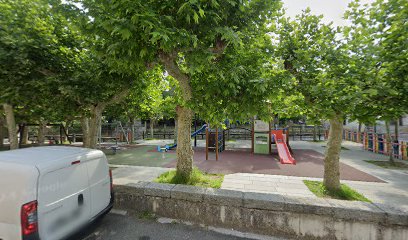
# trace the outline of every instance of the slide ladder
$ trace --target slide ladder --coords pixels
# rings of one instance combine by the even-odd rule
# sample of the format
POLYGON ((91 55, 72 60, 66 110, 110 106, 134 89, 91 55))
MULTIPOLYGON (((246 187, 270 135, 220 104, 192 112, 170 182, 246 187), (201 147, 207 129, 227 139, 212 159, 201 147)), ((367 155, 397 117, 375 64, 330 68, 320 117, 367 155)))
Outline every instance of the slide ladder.
POLYGON ((286 141, 286 137, 285 133, 284 135, 282 130, 272 130, 272 134, 275 140, 281 164, 296 164, 296 161, 292 156, 287 145, 286 141))

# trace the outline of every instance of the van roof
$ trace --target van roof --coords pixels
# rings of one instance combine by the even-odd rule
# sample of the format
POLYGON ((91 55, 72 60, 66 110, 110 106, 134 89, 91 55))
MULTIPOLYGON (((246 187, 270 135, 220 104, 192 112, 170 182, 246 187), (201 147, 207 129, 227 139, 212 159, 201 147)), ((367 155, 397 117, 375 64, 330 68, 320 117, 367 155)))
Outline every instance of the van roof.
POLYGON ((46 167, 48 167, 52 165, 69 164, 73 161, 78 160, 83 160, 92 159, 103 155, 102 151, 91 149, 77 147, 59 146, 47 146, 45 147, 33 147, 21 149, 0 152, 0 165, 2 162, 30 166, 28 165, 34 166, 40 169, 46 167))

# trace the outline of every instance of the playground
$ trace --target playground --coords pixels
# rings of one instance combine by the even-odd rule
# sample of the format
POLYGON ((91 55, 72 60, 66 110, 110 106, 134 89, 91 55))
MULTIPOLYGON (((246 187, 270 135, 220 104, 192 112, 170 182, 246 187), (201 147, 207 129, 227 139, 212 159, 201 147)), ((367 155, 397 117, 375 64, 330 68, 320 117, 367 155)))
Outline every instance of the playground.
MULTIPOLYGON (((290 176, 319 178, 323 178, 324 160, 323 154, 312 149, 301 149, 296 147, 303 142, 297 141, 292 142, 293 157, 296 159, 296 165, 292 164, 282 164, 279 160, 279 155, 277 149, 272 148, 272 154, 261 154, 251 153, 250 140, 244 140, 232 143, 234 148, 228 148, 228 141, 226 150, 220 152, 218 162, 215 158, 215 152, 210 152, 206 161, 205 140, 199 140, 197 145, 194 149, 194 165, 204 172, 213 173, 231 174, 236 173, 249 173, 290 176), (238 144, 242 148, 237 148, 238 144)), ((128 148, 124 147, 115 154, 112 154, 110 150, 105 150, 108 154, 109 163, 115 165, 124 165, 154 167, 171 168, 176 168, 176 151, 172 150, 159 152, 157 149, 157 141, 147 141, 142 144, 153 144, 151 145, 138 145, 128 148)), ((340 175, 342 180, 347 180, 373 182, 383 182, 382 180, 346 164, 340 162, 340 175)), ((163 140, 159 142, 165 143, 167 141, 163 140)))
MULTIPOLYGON (((289 134, 288 129, 272 129, 271 124, 259 120, 255 120, 252 125, 251 134, 251 140, 225 141, 225 131, 220 128, 211 128, 205 123, 190 135, 193 139, 194 159, 194 165, 204 172, 222 174, 246 173, 318 178, 323 178, 324 168, 324 156, 321 151, 311 148, 305 148, 301 141, 289 141, 289 134), (205 140, 196 140, 197 136, 205 132, 205 140)), ((124 165, 154 167, 169 168, 175 168, 177 164, 176 153, 177 144, 170 140, 162 140, 160 141, 143 141, 138 145, 131 145, 123 146, 118 150, 108 147, 104 150, 108 155, 109 163, 115 165, 124 165)), ((340 163, 340 176, 342 180, 360 181, 369 182, 383 182, 382 180, 355 168, 344 163, 340 163)))
MULTIPOLYGON (((203 171, 211 173, 221 173, 225 174, 221 189, 227 189, 267 193, 276 193, 285 195, 317 198, 304 185, 303 180, 323 180, 323 158, 325 142, 291 141, 291 147, 293 151, 293 156, 297 161, 296 165, 280 163, 277 152, 274 148, 271 154, 251 154, 251 140, 239 140, 232 142, 226 142, 226 150, 220 153, 217 162, 214 151, 209 153, 209 160, 205 160, 205 140, 197 140, 197 147, 193 147, 194 151, 194 165, 203 171)), ((408 179, 405 171, 385 169, 365 162, 366 158, 378 161, 384 161, 387 157, 382 155, 366 151, 357 143, 345 141, 344 145, 348 150, 343 150, 341 154, 340 169, 341 181, 354 189, 369 199, 374 202, 392 204, 408 209, 408 179)), ((135 147, 123 148, 114 155, 106 149, 109 163, 116 168, 113 172, 116 184, 134 183, 138 181, 152 181, 161 174, 172 169, 176 166, 176 151, 158 152, 157 145, 170 144, 171 140, 149 140, 141 142, 135 147)))

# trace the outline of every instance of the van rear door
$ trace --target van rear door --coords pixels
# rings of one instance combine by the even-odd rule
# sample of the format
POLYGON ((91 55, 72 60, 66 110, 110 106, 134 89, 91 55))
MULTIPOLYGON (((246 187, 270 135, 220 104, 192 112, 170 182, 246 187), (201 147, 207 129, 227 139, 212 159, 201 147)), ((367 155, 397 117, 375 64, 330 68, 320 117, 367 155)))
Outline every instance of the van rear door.
POLYGON ((91 200, 86 162, 82 162, 74 159, 72 162, 68 161, 69 165, 55 170, 44 171, 44 174, 40 175, 38 191, 38 212, 39 223, 40 238, 49 240, 59 239, 71 233, 88 221, 90 217, 91 205, 91 200))
POLYGON ((37 199, 37 181, 39 174, 38 170, 34 166, 17 164, 10 162, 4 162, 0 161, 0 239, 7 240, 9 239, 18 240, 22 238, 21 211, 23 205, 37 199))
POLYGON ((97 215, 108 206, 110 201, 111 195, 109 169, 106 157, 105 155, 101 155, 100 157, 88 160, 86 163, 88 171, 89 180, 90 186, 90 191, 92 204, 91 205, 91 218, 97 215))

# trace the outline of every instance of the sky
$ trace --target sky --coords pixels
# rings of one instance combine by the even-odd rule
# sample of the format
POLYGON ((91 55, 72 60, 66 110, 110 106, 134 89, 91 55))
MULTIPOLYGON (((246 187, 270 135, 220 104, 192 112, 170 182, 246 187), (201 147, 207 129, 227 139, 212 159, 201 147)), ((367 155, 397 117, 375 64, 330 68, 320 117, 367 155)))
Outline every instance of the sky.
MULTIPOLYGON (((301 13, 302 10, 310 7, 312 13, 318 15, 324 15, 323 21, 326 23, 332 22, 336 26, 344 26, 349 24, 343 19, 343 15, 347 8, 348 4, 352 0, 283 0, 284 6, 287 9, 286 14, 292 18, 301 13)), ((371 3, 376 0, 361 0, 361 3, 365 4, 366 3, 371 3)))

